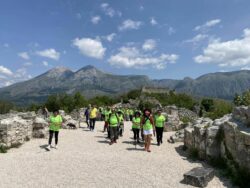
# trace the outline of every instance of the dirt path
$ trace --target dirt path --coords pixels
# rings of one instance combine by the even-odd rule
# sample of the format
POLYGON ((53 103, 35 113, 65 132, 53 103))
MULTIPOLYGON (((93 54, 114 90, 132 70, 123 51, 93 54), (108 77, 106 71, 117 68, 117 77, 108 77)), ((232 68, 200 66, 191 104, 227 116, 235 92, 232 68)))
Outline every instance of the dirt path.
MULTIPOLYGON (((74 188, 95 187, 161 187, 168 188, 190 187, 180 182, 183 180, 183 174, 194 167, 203 165, 199 163, 192 163, 179 154, 181 144, 168 144, 167 139, 171 133, 165 133, 163 146, 158 147, 155 143, 155 138, 154 140, 151 154, 143 151, 143 147, 139 146, 135 147, 131 138, 133 133, 130 130, 130 123, 125 124, 126 129, 124 137, 120 139, 117 144, 110 146, 105 138, 107 136, 101 132, 103 123, 98 121, 95 132, 91 132, 84 128, 76 130, 61 130, 59 136, 59 150, 53 149, 48 152, 41 147, 48 142, 44 139, 32 140, 26 143, 20 149, 12 149, 6 154, 0 154, 0 187, 6 188, 47 187, 70 187, 74 188)), ((229 187, 229 184, 223 182, 219 178, 215 177, 208 185, 212 188, 229 187)))

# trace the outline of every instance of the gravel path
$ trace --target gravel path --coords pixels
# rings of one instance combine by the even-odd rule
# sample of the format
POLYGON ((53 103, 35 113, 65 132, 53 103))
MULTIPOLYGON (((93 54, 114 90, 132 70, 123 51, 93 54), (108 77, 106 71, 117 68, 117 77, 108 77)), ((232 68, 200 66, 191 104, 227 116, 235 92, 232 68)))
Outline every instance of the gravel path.
MULTIPOLYGON (((103 123, 98 122, 96 132, 91 132, 84 128, 76 130, 61 130, 59 136, 59 149, 53 149, 48 152, 42 146, 46 144, 48 140, 42 139, 32 140, 26 143, 20 148, 11 150, 6 154, 0 154, 0 188, 24 188, 28 187, 32 188, 41 187, 70 187, 74 188, 95 187, 144 187, 171 188, 192 187, 181 183, 184 173, 192 169, 193 167, 202 166, 202 163, 193 163, 187 160, 184 156, 180 155, 180 151, 181 144, 168 144, 167 139, 171 133, 164 133, 164 142, 162 146, 158 147, 155 143, 155 138, 150 153, 143 151, 143 147, 139 146, 135 147, 131 138, 133 133, 130 131, 131 123, 125 123, 125 135, 115 145, 109 146, 108 141, 105 139, 106 135, 101 132, 103 123)), ((228 182, 215 177, 208 185, 212 188, 229 187, 228 182)))

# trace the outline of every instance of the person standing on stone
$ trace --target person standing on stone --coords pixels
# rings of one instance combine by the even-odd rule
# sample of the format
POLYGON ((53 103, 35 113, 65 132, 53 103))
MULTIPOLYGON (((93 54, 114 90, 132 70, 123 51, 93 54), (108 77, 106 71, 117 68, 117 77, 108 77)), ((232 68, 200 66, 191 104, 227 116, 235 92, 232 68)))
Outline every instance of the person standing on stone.
POLYGON ((133 117, 132 124, 132 130, 134 134, 134 139, 138 144, 139 142, 139 137, 140 127, 141 119, 140 115, 141 116, 140 112, 136 111, 138 112, 135 112, 135 117, 133 117))
POLYGON ((84 113, 86 121, 87 127, 88 128, 90 128, 89 122, 90 108, 91 107, 89 104, 89 107, 87 107, 84 113))
POLYGON ((52 148, 52 143, 53 135, 55 135, 55 149, 57 149, 58 145, 58 141, 59 131, 62 125, 63 121, 63 119, 61 115, 59 115, 59 110, 54 110, 53 113, 54 114, 50 116, 49 121, 49 144, 47 148, 52 148))
POLYGON ((95 105, 94 104, 92 109, 91 107, 90 114, 90 131, 94 131, 95 127, 96 120, 98 113, 98 111, 95 105))
POLYGON ((157 115, 155 117, 155 125, 156 129, 157 145, 160 146, 163 142, 163 134, 164 126, 166 119, 162 114, 162 110, 158 110, 157 113, 157 115))
POLYGON ((118 138, 118 130, 119 118, 114 108, 113 110, 112 108, 111 113, 109 117, 109 124, 110 138, 111 142, 110 140, 110 145, 115 144, 113 143, 117 143, 116 139, 117 140, 118 138))
POLYGON ((144 138, 145 144, 145 151, 150 152, 151 152, 150 148, 152 135, 156 136, 155 135, 155 128, 154 119, 152 115, 151 114, 151 110, 149 109, 145 109, 143 113, 143 116, 141 122, 141 126, 143 129, 144 138))

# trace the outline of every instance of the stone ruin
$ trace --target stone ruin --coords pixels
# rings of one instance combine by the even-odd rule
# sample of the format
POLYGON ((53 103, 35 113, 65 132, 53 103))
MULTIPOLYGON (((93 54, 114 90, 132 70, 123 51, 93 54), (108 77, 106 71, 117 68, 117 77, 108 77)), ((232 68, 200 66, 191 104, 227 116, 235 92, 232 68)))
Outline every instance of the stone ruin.
POLYGON ((198 119, 192 126, 185 128, 184 135, 184 144, 186 148, 190 151, 197 151, 198 157, 205 160, 209 161, 219 159, 223 159, 228 165, 230 160, 232 162, 229 164, 235 163, 241 168, 243 168, 250 172, 250 113, 250 106, 241 106, 235 108, 232 114, 225 115, 224 117, 215 120, 215 121, 205 118, 198 119))
MULTIPOLYGON (((18 112, 12 111, 7 114, 0 115, 0 145, 7 148, 16 147, 33 138, 47 138, 48 136, 49 118, 44 115, 40 109, 37 113, 33 112, 18 112)), ((72 124, 76 126, 76 128, 80 128, 80 122, 84 116, 85 109, 81 109, 73 111, 69 116, 64 111, 60 110, 60 113, 65 121, 62 126, 63 129, 69 129, 68 124, 72 124)))

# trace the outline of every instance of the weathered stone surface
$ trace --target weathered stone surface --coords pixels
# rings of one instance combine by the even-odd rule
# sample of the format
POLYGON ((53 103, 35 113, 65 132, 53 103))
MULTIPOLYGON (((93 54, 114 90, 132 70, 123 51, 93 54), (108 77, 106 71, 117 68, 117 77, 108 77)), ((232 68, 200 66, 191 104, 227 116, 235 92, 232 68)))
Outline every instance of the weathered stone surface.
POLYGON ((219 135, 217 134, 220 134, 220 127, 218 126, 212 126, 206 129, 206 158, 216 158, 220 157, 221 153, 220 152, 220 144, 219 135))
POLYGON ((182 129, 178 131, 173 135, 169 137, 171 138, 168 139, 168 142, 172 143, 179 142, 183 142, 184 140, 184 129, 182 129))
POLYGON ((187 184, 192 185, 198 187, 205 187, 209 184, 207 183, 212 180, 214 176, 214 170, 210 168, 209 168, 197 167, 199 168, 195 168, 188 172, 184 174, 184 182, 187 184))
POLYGON ((48 126, 49 126, 48 122, 44 120, 44 119, 40 117, 36 117, 33 123, 33 132, 32 134, 33 138, 46 138, 48 135, 48 126))
POLYGON ((72 124, 76 126, 76 128, 79 128, 79 121, 73 119, 70 115, 65 115, 67 116, 63 116, 64 121, 66 121, 62 124, 62 128, 64 129, 68 129, 69 128, 68 124, 72 124))
POLYGON ((188 127, 184 129, 184 144, 187 148, 192 149, 190 148, 194 148, 194 128, 190 127, 188 127))
POLYGON ((4 144, 8 147, 12 147, 11 146, 23 144, 26 140, 31 139, 32 135, 32 121, 30 120, 26 120, 22 119, 18 116, 15 116, 15 117, 8 118, 0 120, 0 143, 4 144))
POLYGON ((250 107, 248 106, 242 106, 234 108, 233 113, 232 112, 233 119, 234 119, 241 122, 247 126, 248 127, 250 127, 250 107))

